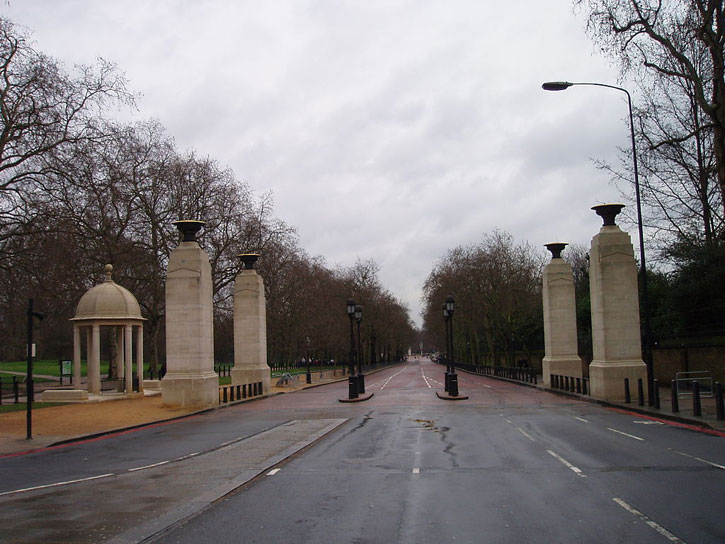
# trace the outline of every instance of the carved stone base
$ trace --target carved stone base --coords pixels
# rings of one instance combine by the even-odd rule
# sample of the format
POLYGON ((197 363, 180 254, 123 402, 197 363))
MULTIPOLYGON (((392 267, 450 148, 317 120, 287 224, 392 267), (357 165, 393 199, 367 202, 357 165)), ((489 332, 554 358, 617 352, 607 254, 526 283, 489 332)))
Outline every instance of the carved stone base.
POLYGON ((219 381, 218 376, 214 371, 198 374, 176 373, 168 373, 161 379, 162 403, 164 407, 187 408, 191 407, 198 408, 205 408, 219 405, 219 381))

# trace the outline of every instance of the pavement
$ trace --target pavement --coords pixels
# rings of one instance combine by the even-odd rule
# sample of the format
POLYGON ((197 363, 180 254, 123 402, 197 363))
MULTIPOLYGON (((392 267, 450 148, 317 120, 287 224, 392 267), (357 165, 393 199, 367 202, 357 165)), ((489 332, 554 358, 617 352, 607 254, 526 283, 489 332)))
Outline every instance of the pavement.
MULTIPOLYGON (((632 403, 617 403, 599 400, 586 395, 550 388, 542 384, 542 377, 538 375, 538 385, 531 384, 494 376, 487 377, 515 383, 579 400, 596 403, 602 405, 651 417, 714 430, 721 432, 725 431, 725 420, 718 420, 714 396, 706 397, 701 395, 701 416, 694 416, 693 398, 689 396, 678 398, 678 412, 672 412, 672 393, 669 385, 659 385, 660 408, 649 406, 647 400, 640 406, 635 389, 632 396, 632 403)), ((457 372, 468 372, 461 369, 456 369, 457 372)))

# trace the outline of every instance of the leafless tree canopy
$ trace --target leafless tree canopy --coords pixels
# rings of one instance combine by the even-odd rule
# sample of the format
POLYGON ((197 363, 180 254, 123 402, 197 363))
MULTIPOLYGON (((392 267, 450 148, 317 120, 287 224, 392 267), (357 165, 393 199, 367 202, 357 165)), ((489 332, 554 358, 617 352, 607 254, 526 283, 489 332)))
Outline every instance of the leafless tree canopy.
MULTIPOLYGON (((723 191, 725 187, 725 9, 722 0, 575 0, 575 5, 586 10, 589 30, 596 43, 619 62, 624 75, 631 76, 639 88, 636 129, 642 169, 643 200, 647 208, 644 220, 659 236, 659 247, 678 241, 713 243, 723 232, 723 191)), ((631 183, 633 179, 628 159, 618 167, 607 166, 619 178, 631 183)))
POLYGON ((479 363, 514 364, 514 352, 525 355, 528 350, 541 348, 543 341, 543 328, 541 302, 541 271, 544 260, 542 252, 537 252, 526 243, 516 244, 510 234, 500 231, 493 231, 475 245, 454 248, 442 257, 426 280, 423 298, 425 310, 424 332, 428 341, 443 347, 443 328, 442 305, 448 294, 453 294, 456 300, 454 338, 456 359, 479 363))
POLYGON ((33 49, 28 37, 9 21, 0 18, 0 112, 3 120, 0 136, 0 318, 0 359, 20 359, 24 350, 25 307, 30 296, 47 316, 38 334, 41 358, 71 357, 71 328, 67 320, 74 315, 76 303, 85 290, 101 279, 104 264, 114 264, 114 279, 135 293, 147 321, 147 356, 156 367, 164 359, 164 282, 169 253, 180 241, 172 222, 179 219, 203 219, 206 223, 199 240, 210 256, 214 285, 217 360, 232 361, 232 284, 241 267, 237 254, 256 250, 262 254, 259 268, 265 279, 268 297, 270 362, 290 362, 303 355, 303 349, 314 349, 317 356, 341 357, 349 343, 344 301, 355 295, 365 306, 366 353, 371 358, 406 350, 415 332, 405 307, 382 288, 377 279, 378 265, 363 262, 348 270, 330 270, 320 258, 311 258, 301 249, 294 228, 274 217, 271 194, 257 195, 229 169, 192 151, 181 152, 158 121, 149 120, 126 125, 112 121, 108 107, 134 103, 123 76, 114 66, 101 60, 93 67, 77 67, 70 75, 58 62, 33 49))

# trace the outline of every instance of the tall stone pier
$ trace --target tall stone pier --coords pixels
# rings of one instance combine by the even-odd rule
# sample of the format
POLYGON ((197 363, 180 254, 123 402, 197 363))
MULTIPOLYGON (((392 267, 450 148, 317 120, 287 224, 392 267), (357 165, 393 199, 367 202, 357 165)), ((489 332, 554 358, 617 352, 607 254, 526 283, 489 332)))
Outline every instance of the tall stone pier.
POLYGON ((254 263, 258 260, 259 254, 243 254, 239 256, 246 267, 235 277, 234 300, 234 365, 231 371, 231 385, 247 385, 257 389, 257 394, 265 394, 269 392, 271 372, 267 362, 266 313, 266 304, 263 278, 254 270, 254 263))
POLYGON ((163 405, 171 407, 207 407, 219 404, 218 376, 214 370, 212 282, 211 268, 208 256, 196 240, 196 233, 204 226, 204 221, 184 220, 174 223, 183 235, 183 241, 170 253, 166 285, 166 373, 161 382, 163 405))
POLYGON ((590 377, 591 395, 596 398, 617 402, 625 401, 624 378, 629 378, 630 388, 635 389, 639 377, 646 383, 646 366, 642 359, 637 272, 633 249, 629 235, 621 230, 615 223, 615 217, 625 205, 619 204, 606 204, 591 208, 604 219, 598 235, 592 239, 590 255, 590 289, 593 349, 593 360, 590 366, 590 377))
POLYGON ((543 277, 543 308, 545 343, 545 356, 542 362, 542 368, 544 383, 551 386, 551 375, 557 375, 582 378, 582 362, 578 354, 575 294, 572 270, 570 264, 561 258, 561 253, 567 244, 563 243, 551 243, 546 245, 552 256, 550 263, 544 268, 543 277))

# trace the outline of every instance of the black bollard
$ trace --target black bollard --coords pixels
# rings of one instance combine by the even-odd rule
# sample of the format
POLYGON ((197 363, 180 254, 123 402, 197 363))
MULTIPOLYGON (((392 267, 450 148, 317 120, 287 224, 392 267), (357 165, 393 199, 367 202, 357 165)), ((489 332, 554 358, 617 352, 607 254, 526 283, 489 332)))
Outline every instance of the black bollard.
POLYGON ((628 378, 624 378, 624 387, 625 403, 627 404, 631 403, 631 397, 629 384, 629 380, 628 378))
POLYGON ((357 376, 350 374, 348 378, 349 394, 349 399, 354 399, 358 398, 357 376))
POLYGON ((671 380, 671 397, 672 413, 679 413, 679 397, 677 389, 677 385, 675 380, 671 380))
POLYGON ((589 379, 585 378, 582 378, 582 391, 583 395, 588 395, 587 380, 589 379))
POLYGON ((700 389, 699 384, 700 383, 693 379, 693 416, 697 417, 701 417, 702 413, 701 408, 700 389))
POLYGON ((659 410, 660 408, 659 384, 657 379, 653 379, 653 390, 654 404, 654 408, 659 410))
POLYGON ((644 406, 644 397, 643 382, 642 378, 638 378, 638 405, 640 406, 644 406))
POLYGON ((14 400, 14 404, 19 404, 19 383, 16 376, 14 376, 13 379, 13 386, 14 400))
POLYGON ((449 395, 454 397, 458 396, 458 377, 456 373, 452 371, 449 384, 449 395))
POLYGON ((717 419, 721 420, 725 419, 725 406, 723 400, 722 386, 720 382, 715 382, 714 386, 715 388, 715 398, 717 419))

